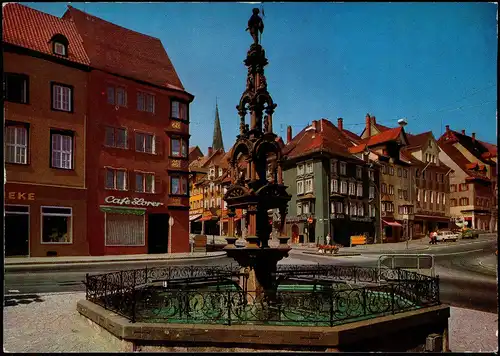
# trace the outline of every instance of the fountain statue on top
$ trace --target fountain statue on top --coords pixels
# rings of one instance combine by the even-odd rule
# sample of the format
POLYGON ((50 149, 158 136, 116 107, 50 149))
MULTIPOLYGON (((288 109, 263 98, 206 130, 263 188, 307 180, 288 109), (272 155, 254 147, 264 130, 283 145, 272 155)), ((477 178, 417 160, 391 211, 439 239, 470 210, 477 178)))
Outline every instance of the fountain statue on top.
POLYGON ((267 89, 267 83, 264 73, 264 68, 268 63, 264 50, 259 42, 258 34, 263 32, 264 25, 257 9, 253 9, 253 14, 248 23, 248 28, 253 40, 244 63, 248 68, 246 87, 236 108, 240 117, 240 132, 230 154, 230 165, 231 183, 224 197, 229 211, 229 235, 233 236, 235 211, 239 209, 246 210, 248 225, 247 244, 245 248, 238 248, 234 245, 235 237, 227 237, 228 244, 225 248, 229 257, 233 258, 250 273, 248 289, 256 291, 255 297, 268 297, 272 301, 277 289, 275 273, 278 261, 287 256, 291 248, 287 245, 288 237, 283 236, 283 231, 288 203, 291 198, 282 182, 282 152, 277 136, 273 131, 273 114, 276 107, 267 89), (279 240, 281 244, 275 248, 269 247, 269 240, 272 230, 272 226, 268 213, 272 209, 279 209, 281 223, 279 240), (245 122, 249 114, 249 125, 245 122))

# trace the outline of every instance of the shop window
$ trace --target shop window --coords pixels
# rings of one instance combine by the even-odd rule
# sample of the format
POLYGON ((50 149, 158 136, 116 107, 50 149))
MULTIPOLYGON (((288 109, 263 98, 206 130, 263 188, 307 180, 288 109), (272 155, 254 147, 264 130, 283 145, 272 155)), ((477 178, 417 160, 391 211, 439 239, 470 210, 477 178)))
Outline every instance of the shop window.
POLYGON ((187 177, 183 175, 178 175, 180 176, 171 176, 170 179, 170 194, 177 195, 187 195, 188 193, 188 182, 187 177))
POLYGON ((47 207, 41 206, 42 228, 42 243, 68 244, 72 243, 72 208, 62 207, 47 207))
POLYGON ((108 86, 107 91, 107 102, 112 105, 123 107, 127 107, 127 93, 125 88, 121 87, 108 86))
POLYGON ((184 103, 177 101, 172 101, 172 108, 171 117, 175 119, 187 120, 187 105, 184 103))
POLYGON ((137 172, 135 176, 136 176, 135 183, 135 190, 136 192, 147 193, 155 193, 155 175, 151 173, 147 173, 137 172))
POLYGON ((141 152, 153 154, 155 153, 155 141, 154 136, 150 134, 140 133, 136 133, 135 136, 135 142, 136 150, 137 152, 141 152))
POLYGON ((145 215, 126 214, 116 213, 111 213, 105 212, 105 242, 106 246, 145 246, 145 215))
POLYGON ((29 103, 29 77, 23 74, 5 73, 4 76, 4 97, 6 101, 25 104, 29 103))
POLYGON ((14 125, 16 124, 8 124, 5 129, 5 161, 8 163, 27 164, 28 160, 28 126, 24 124, 14 125))
POLYGON ((313 191, 313 179, 311 178, 306 180, 305 181, 305 192, 308 193, 312 193, 313 191))
POLYGON ((108 189, 120 190, 124 191, 128 189, 127 178, 127 174, 126 170, 116 169, 110 168, 106 168, 105 179, 105 188, 108 189))
POLYGON ((126 149, 127 147, 127 130, 123 128, 106 127, 105 132, 105 145, 109 147, 112 147, 126 149))
POLYGON ((137 92, 137 110, 139 111, 143 111, 153 113, 155 113, 155 95, 147 93, 142 92, 138 91, 140 92, 137 92))
POLYGON ((69 112, 73 112, 73 88, 72 86, 56 83, 51 83, 52 89, 52 108, 53 110, 69 112))
MULTIPOLYGON (((176 137, 171 138, 171 155, 174 157, 180 157, 185 158, 188 156, 188 152, 187 143, 185 139, 176 137)), ((220 176, 221 175, 221 171, 219 171, 220 176)), ((215 172, 214 170, 214 174, 215 176, 215 172)))
POLYGON ((52 168, 69 169, 73 169, 73 133, 64 131, 51 130, 51 160, 50 165, 52 168))

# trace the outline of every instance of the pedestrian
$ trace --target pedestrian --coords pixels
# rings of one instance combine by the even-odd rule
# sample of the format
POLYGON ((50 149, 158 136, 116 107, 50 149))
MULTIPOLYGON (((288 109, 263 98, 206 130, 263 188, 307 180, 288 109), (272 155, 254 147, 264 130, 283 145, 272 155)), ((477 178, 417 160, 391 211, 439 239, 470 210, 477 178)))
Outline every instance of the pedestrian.
POLYGON ((326 244, 329 245, 330 245, 331 237, 329 232, 326 237, 326 244))
POLYGON ((433 244, 437 244, 437 233, 438 232, 434 231, 430 234, 432 234, 432 242, 433 244))

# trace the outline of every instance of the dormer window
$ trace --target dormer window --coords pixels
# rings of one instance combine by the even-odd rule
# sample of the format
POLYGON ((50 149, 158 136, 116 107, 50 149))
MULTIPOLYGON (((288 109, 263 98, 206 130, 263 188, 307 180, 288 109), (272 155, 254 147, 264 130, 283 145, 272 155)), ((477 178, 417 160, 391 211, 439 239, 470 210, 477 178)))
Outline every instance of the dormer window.
POLYGON ((53 53, 62 56, 67 56, 68 54, 68 45, 69 43, 67 39, 64 35, 61 34, 57 34, 53 36, 51 40, 53 53))

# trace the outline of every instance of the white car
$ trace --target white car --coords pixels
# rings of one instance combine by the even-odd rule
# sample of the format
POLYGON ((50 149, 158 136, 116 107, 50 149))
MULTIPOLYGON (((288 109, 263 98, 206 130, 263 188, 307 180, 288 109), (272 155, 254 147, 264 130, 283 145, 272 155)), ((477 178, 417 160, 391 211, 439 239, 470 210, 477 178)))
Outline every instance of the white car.
POLYGON ((437 242, 446 241, 451 241, 455 242, 459 239, 459 235, 450 231, 439 231, 437 235, 436 240, 437 242))

